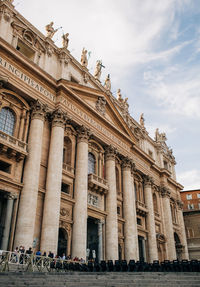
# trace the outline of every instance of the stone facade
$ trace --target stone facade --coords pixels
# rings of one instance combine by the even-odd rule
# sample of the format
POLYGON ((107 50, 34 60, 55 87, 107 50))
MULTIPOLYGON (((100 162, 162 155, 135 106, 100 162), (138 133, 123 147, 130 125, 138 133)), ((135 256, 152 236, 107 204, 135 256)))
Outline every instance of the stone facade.
MULTIPOLYGON (((76 256, 80 258, 113 259, 143 259, 147 261, 182 258, 188 258, 181 205, 180 191, 183 187, 176 181, 175 168, 175 158, 166 144, 166 135, 157 131, 155 140, 149 137, 144 124, 144 119, 139 123, 129 115, 127 98, 123 99, 119 89, 118 99, 111 94, 110 87, 101 85, 100 77, 91 75, 82 59, 80 64, 67 49, 68 43, 61 48, 56 46, 50 36, 46 37, 19 14, 10 1, 0 1, 0 118, 0 249, 13 250, 16 246, 24 245, 26 249, 31 246, 36 250, 76 256), (179 238, 181 247, 176 245, 175 238, 179 238)), ((84 49, 84 62, 87 60, 87 50, 84 49)), ((47 28, 55 31, 51 22, 47 28)))

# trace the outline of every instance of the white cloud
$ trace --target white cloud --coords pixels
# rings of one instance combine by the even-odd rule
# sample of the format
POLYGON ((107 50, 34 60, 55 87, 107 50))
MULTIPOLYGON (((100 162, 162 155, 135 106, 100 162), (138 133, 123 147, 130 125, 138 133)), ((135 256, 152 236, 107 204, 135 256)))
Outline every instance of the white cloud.
POLYGON ((193 170, 186 171, 181 173, 177 174, 177 178, 178 182, 179 182, 184 186, 184 190, 187 190, 200 189, 200 170, 193 169, 193 170))

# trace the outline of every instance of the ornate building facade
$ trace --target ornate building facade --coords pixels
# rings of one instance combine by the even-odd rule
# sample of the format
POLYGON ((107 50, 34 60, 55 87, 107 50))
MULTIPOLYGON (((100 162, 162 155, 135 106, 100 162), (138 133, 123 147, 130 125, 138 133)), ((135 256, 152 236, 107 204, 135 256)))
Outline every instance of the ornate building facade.
POLYGON ((145 128, 143 113, 138 122, 129 115, 127 98, 123 99, 120 89, 116 99, 112 94, 109 74, 103 86, 100 80, 102 63, 98 60, 94 77, 87 68, 87 50, 83 49, 80 63, 68 51, 68 33, 63 36, 63 48, 59 48, 54 44, 52 37, 56 31, 53 27, 53 22, 46 26, 47 33, 46 37, 16 11, 11 1, 0 1, 0 156, 0 249, 11 250, 20 245, 24 245, 26 249, 31 246, 36 250, 76 256, 84 258, 93 256, 99 259, 143 259, 147 261, 182 258, 188 258, 187 247, 180 194, 182 187, 176 180, 175 169, 175 158, 166 144, 166 135, 156 130, 155 139, 150 138, 145 128))

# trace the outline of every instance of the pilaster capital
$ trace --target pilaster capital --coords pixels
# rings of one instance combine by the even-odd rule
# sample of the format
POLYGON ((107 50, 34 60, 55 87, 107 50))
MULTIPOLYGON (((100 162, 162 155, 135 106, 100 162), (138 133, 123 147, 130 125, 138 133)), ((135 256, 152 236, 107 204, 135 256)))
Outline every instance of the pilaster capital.
POLYGON ((153 178, 148 175, 144 175, 143 178, 145 188, 146 187, 151 187, 153 183, 153 178))
POLYGON ((89 129, 86 127, 82 125, 83 126, 80 126, 77 130, 77 140, 78 144, 80 142, 84 142, 88 143, 89 138, 91 135, 90 129, 89 129))
POLYGON ((125 156, 122 160, 122 169, 125 170, 130 170, 132 167, 132 160, 130 158, 126 157, 125 156))
POLYGON ((179 210, 183 210, 183 202, 181 200, 177 200, 176 202, 179 210))
POLYGON ((47 111, 47 105, 42 103, 40 100, 35 101, 37 102, 31 104, 31 117, 32 121, 34 119, 39 119, 44 121, 47 111))
POLYGON ((67 121, 67 116, 66 111, 65 113, 62 109, 58 108, 59 109, 54 110, 51 115, 52 123, 52 127, 60 127, 64 128, 65 127, 66 119, 67 121))
POLYGON ((4 195, 4 199, 5 198, 8 200, 13 200, 17 198, 17 197, 18 196, 13 193, 8 193, 4 195))
POLYGON ((111 145, 110 145, 106 147, 105 152, 105 157, 106 161, 109 160, 115 160, 116 152, 116 148, 111 145))
POLYGON ((163 186, 160 188, 161 192, 161 196, 164 197, 170 198, 171 191, 170 193, 170 191, 167 187, 163 186))

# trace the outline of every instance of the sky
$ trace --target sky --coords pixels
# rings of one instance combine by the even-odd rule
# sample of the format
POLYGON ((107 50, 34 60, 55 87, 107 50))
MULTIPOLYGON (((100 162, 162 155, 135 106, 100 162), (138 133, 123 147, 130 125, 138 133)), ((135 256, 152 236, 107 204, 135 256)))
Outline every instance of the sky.
POLYGON ((63 33, 69 33, 69 44, 68 49, 75 58, 80 61, 81 51, 84 46, 90 53, 88 68, 93 75, 97 59, 102 61, 104 66, 101 78, 103 84, 107 74, 111 74, 112 92, 115 97, 119 87, 123 97, 128 97, 129 111, 133 118, 139 121, 140 114, 144 112, 145 126, 150 136, 154 138, 155 130, 158 126, 160 132, 165 132, 167 137, 167 145, 172 148, 177 162, 176 169, 177 181, 184 185, 184 190, 200 189, 200 0, 72 0, 41 0, 15 0, 14 4, 16 9, 37 28, 46 35, 45 26, 53 20, 55 29, 61 27, 53 38, 56 45, 61 48, 61 38, 63 33))

